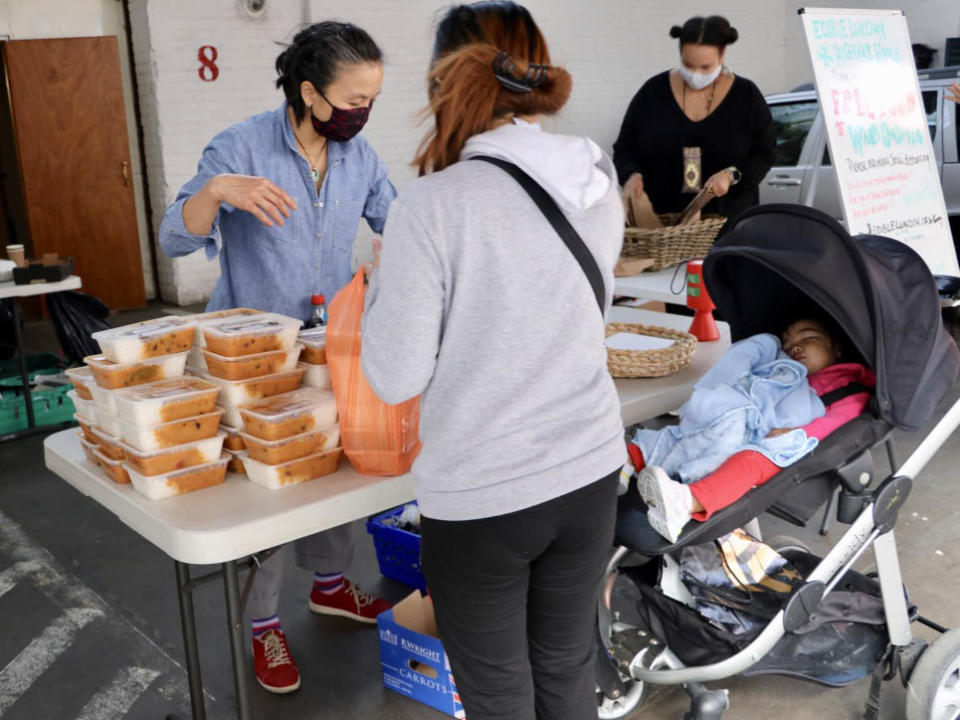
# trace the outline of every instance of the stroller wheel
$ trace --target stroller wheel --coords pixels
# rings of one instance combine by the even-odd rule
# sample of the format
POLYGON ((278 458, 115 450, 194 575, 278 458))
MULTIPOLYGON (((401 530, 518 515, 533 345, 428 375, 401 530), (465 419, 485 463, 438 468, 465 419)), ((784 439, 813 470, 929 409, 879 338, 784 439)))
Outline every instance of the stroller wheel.
POLYGON ((768 539, 764 539, 764 543, 779 553, 784 555, 784 551, 788 556, 791 552, 798 553, 811 554, 811 550, 807 544, 800 540, 791 536, 785 535, 777 535, 768 539))
POLYGON ((625 678, 624 683, 626 690, 619 698, 608 698, 598 689, 597 693, 598 707, 598 720, 614 720, 625 717, 631 713, 641 702, 644 690, 644 682, 637 680, 625 678))
POLYGON ((938 638, 921 656, 909 679, 906 703, 906 720, 960 720, 960 629, 954 629, 938 638))
MULTIPOLYGON (((638 628, 619 619, 620 615, 614 608, 617 584, 620 577, 619 570, 622 564, 628 565, 638 561, 626 548, 615 549, 610 559, 602 581, 598 609, 598 627, 600 654, 604 662, 609 662, 607 658, 612 649, 614 638, 621 633, 633 634, 638 628)), ((625 717, 634 711, 644 697, 644 682, 631 677, 614 663, 603 668, 598 668, 597 693, 597 711, 599 720, 614 720, 625 717), (615 673, 614 683, 604 673, 615 673)))

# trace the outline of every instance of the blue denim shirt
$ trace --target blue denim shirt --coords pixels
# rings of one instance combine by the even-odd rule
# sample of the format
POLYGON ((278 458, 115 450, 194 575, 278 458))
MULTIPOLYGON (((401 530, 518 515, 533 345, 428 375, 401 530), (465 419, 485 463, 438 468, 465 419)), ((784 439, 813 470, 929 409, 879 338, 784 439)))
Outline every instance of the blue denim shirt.
POLYGON ((350 280, 353 242, 362 216, 376 233, 382 232, 389 205, 397 195, 385 167, 370 144, 360 135, 344 143, 328 142, 328 170, 318 194, 306 159, 299 152, 284 104, 278 109, 248 118, 216 135, 204 150, 196 175, 182 187, 175 201, 166 209, 158 239, 165 253, 171 257, 184 256, 204 247, 209 260, 220 254, 221 274, 207 307, 208 311, 244 306, 308 319, 311 312, 310 295, 323 292, 328 301, 350 280), (223 172, 265 177, 282 188, 297 201, 297 208, 282 226, 265 227, 255 216, 223 202, 208 235, 195 235, 186 229, 183 219, 183 204, 214 176, 223 172))

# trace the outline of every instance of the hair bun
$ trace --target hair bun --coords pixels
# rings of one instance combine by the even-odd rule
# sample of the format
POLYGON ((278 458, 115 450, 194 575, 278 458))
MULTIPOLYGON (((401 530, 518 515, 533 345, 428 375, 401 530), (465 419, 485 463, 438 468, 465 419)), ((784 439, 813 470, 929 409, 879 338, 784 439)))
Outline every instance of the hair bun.
POLYGON ((670 37, 675 39, 680 38, 683 32, 683 28, 679 25, 675 25, 670 28, 669 33, 670 37))
POLYGON ((739 38, 739 34, 736 28, 730 26, 728 36, 728 44, 732 44, 736 42, 739 38))

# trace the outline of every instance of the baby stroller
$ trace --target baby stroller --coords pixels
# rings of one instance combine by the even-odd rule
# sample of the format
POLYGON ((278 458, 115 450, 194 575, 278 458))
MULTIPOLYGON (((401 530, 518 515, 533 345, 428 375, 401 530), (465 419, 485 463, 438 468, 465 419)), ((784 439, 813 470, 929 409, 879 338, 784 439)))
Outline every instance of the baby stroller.
POLYGON ((689 522, 675 545, 664 539, 653 547, 616 547, 608 566, 599 601, 597 679, 600 718, 626 717, 642 699, 645 684, 684 685, 692 700, 684 720, 719 720, 728 706, 726 691, 708 690, 701 684, 738 675, 782 674, 840 687, 874 674, 865 717, 876 717, 882 681, 896 677, 909 686, 906 720, 957 720, 960 716, 960 630, 950 631, 920 616, 903 587, 893 529, 915 478, 960 423, 960 402, 953 406, 902 466, 897 467, 889 437, 894 428, 914 430, 924 425, 958 375, 960 351, 942 327, 937 286, 922 258, 905 244, 878 236, 851 237, 836 221, 811 208, 790 205, 765 205, 746 212, 706 256, 703 279, 736 341, 761 332, 778 332, 783 322, 814 305, 834 320, 864 363, 877 373, 877 386, 869 410, 833 432, 813 452, 704 522, 689 522), (828 502, 838 521, 850 527, 822 559, 791 543, 774 547, 800 571, 802 579, 754 632, 736 638, 663 590, 679 579, 669 576, 684 548, 701 545, 742 527, 759 540, 758 515, 766 512, 802 527, 828 502), (612 588, 618 581, 635 589, 637 618, 628 625, 612 607, 612 588), (916 620, 944 634, 929 646, 912 638, 910 624, 916 620), (878 571, 875 578, 854 572, 851 566, 872 546, 878 571), (891 473, 875 475, 871 451, 886 443, 891 473))

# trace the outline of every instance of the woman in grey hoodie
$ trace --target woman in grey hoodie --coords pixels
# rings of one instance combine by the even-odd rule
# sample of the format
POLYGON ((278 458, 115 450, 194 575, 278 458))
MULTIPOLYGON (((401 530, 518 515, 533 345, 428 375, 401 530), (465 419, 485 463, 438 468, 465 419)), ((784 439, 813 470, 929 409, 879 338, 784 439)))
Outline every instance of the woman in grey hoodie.
POLYGON ((618 397, 606 366, 603 317, 582 268, 526 191, 502 168, 470 158, 489 155, 518 165, 544 188, 579 234, 602 271, 607 312, 625 223, 613 163, 590 139, 543 132, 539 117, 557 112, 568 99, 572 82, 566 70, 551 66, 546 43, 527 10, 511 2, 485 2, 451 8, 439 24, 429 87, 434 123, 416 158, 423 176, 401 192, 389 211, 379 265, 371 277, 363 328, 362 366, 371 387, 389 404, 422 395, 420 432, 423 448, 413 468, 422 515, 422 566, 435 603, 437 620, 467 716, 472 720, 492 718, 593 720, 596 716, 593 652, 595 602, 604 562, 612 544, 618 471, 626 459, 618 397))

